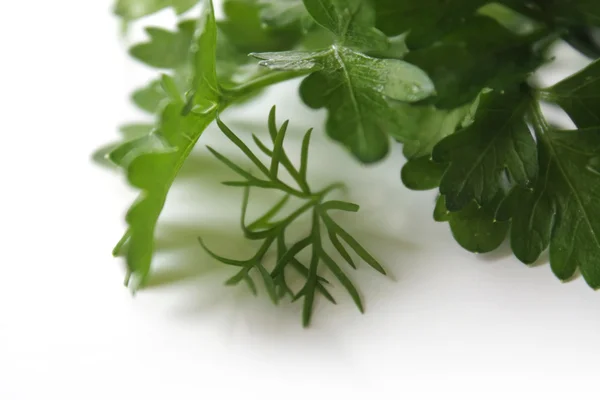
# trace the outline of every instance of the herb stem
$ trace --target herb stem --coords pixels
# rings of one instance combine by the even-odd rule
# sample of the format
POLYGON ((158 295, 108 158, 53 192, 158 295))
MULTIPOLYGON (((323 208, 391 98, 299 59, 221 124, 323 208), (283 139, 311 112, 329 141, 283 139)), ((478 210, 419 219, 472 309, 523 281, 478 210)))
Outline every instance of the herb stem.
POLYGON ((536 138, 539 140, 543 140, 546 136, 546 132, 550 129, 547 121, 540 107, 540 103, 536 97, 534 97, 530 103, 529 116, 531 120, 536 138))
POLYGON ((230 103, 231 101, 245 96, 269 86, 306 75, 306 71, 272 71, 258 76, 234 87, 221 89, 223 99, 226 103, 230 103))

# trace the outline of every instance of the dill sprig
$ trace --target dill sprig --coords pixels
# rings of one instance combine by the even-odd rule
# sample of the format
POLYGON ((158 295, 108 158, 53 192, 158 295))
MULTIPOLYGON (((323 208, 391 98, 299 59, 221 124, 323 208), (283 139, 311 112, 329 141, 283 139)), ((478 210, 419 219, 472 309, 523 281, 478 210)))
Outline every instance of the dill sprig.
POLYGON ((332 303, 337 303, 327 288, 330 283, 322 274, 322 270, 328 270, 348 292, 360 311, 364 313, 364 307, 358 290, 340 266, 324 247, 323 238, 325 232, 334 248, 351 268, 357 267, 346 246, 350 247, 361 259, 380 273, 386 273, 378 261, 329 215, 330 211, 358 212, 359 208, 356 204, 338 200, 326 200, 340 184, 334 184, 313 192, 307 180, 307 162, 312 129, 307 131, 302 142, 299 169, 293 165, 284 148, 284 143, 289 121, 285 121, 278 129, 276 122, 276 110, 274 106, 269 114, 268 130, 272 143, 272 150, 253 134, 253 139, 259 150, 270 159, 269 165, 265 165, 241 139, 218 118, 217 122, 220 129, 227 138, 238 147, 257 169, 257 174, 249 172, 209 146, 209 151, 219 160, 240 176, 243 180, 222 182, 229 186, 240 187, 244 190, 241 214, 241 228, 246 239, 262 243, 254 255, 248 259, 238 260, 223 257, 210 250, 199 237, 200 244, 211 257, 227 265, 239 267, 239 271, 227 281, 226 285, 236 285, 244 281, 253 293, 257 294, 257 287, 250 274, 256 269, 271 299, 276 304, 287 295, 293 301, 303 299, 303 326, 310 325, 316 293, 320 294, 332 303), (246 218, 251 188, 278 190, 284 194, 280 200, 254 221, 247 223, 246 218), (295 221, 310 213, 311 225, 308 235, 292 243, 286 242, 286 232, 295 221), (295 292, 290 287, 286 279, 286 273, 292 269, 304 278, 305 282, 301 289, 295 292), (302 205, 288 215, 279 216, 292 197, 301 201, 302 205), (270 269, 264 264, 265 257, 273 247, 275 249, 276 261, 270 269), (280 177, 280 169, 285 169, 294 181, 294 185, 286 184, 280 177), (310 248, 310 260, 305 264, 297 258, 301 252, 310 248))

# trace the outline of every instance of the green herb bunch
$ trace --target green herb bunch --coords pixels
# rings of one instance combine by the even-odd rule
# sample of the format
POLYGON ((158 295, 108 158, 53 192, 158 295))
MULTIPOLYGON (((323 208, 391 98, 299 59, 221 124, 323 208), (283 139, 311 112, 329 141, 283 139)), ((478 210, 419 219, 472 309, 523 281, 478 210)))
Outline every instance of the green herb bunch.
POLYGON ((380 273, 383 268, 327 214, 329 210, 357 211, 357 205, 324 199, 333 188, 312 192, 306 179, 309 133, 303 143, 300 167, 294 168, 283 147, 287 122, 277 129, 273 110, 267 126, 274 144, 271 149, 254 137, 256 147, 270 159, 270 165, 264 164, 218 117, 225 109, 242 101, 251 101, 263 88, 300 77, 299 96, 308 107, 328 111, 323 132, 347 149, 350 156, 365 165, 383 160, 393 142, 402 144, 406 162, 401 169, 401 181, 412 190, 439 190, 434 219, 448 223, 457 242, 470 252, 491 252, 508 238, 516 258, 530 265, 548 250, 552 272, 565 281, 579 270, 590 287, 600 288, 600 54, 600 1, 594 0, 250 0, 222 0, 224 19, 216 21, 212 0, 117 0, 115 11, 125 24, 170 7, 182 18, 174 31, 147 27, 148 41, 134 45, 129 52, 136 60, 163 71, 160 77, 132 94, 133 103, 156 117, 154 125, 125 125, 123 142, 105 147, 99 152, 123 169, 130 183, 142 192, 126 215, 128 230, 114 251, 123 257, 139 288, 150 274, 156 224, 169 191, 179 169, 207 127, 216 120, 223 133, 244 153, 258 171, 247 172, 211 148, 212 153, 244 179, 226 184, 243 187, 242 228, 247 238, 261 243, 254 258, 239 261, 219 256, 204 247, 214 258, 241 269, 228 283, 246 282, 254 289, 249 273, 256 269, 274 301, 288 294, 294 299, 305 298, 304 323, 308 324, 316 291, 332 300, 319 268, 327 267, 363 309, 356 289, 322 245, 321 236, 325 233, 341 257, 351 266, 355 266, 342 241, 380 273), (551 87, 539 87, 533 74, 541 67, 554 61, 550 51, 556 42, 565 42, 591 60, 589 66, 551 87), (286 196, 261 218, 247 225, 245 219, 250 187, 282 191, 286 196), (284 235, 296 218, 309 212, 313 228, 305 239, 289 244, 284 235), (576 129, 566 130, 550 125, 541 109, 546 104, 558 105, 571 119, 576 129), (296 294, 288 287, 284 273, 289 267, 306 276, 306 285, 296 294), (306 203, 286 218, 276 219, 290 196, 306 203), (272 245, 277 253, 276 264, 268 268, 262 261, 272 245), (295 257, 307 247, 312 253, 307 266, 295 257), (295 184, 284 183, 277 173, 285 168, 295 184))

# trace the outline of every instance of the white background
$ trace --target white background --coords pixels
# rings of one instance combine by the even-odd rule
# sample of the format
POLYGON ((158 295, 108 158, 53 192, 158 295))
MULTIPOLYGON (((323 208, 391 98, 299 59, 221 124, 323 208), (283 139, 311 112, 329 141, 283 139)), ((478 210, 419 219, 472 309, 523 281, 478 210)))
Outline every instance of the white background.
MULTIPOLYGON (((154 75, 126 57, 126 45, 107 1, 6 1, 0 14, 1 129, 0 174, 0 399, 145 399, 308 398, 441 399, 455 396, 477 399, 596 398, 600 368, 600 295, 588 288, 581 278, 561 285, 543 261, 536 267, 523 266, 504 248, 490 255, 474 256, 455 245, 447 226, 431 219, 434 194, 410 192, 399 181, 400 149, 376 167, 362 168, 322 134, 323 113, 306 110, 297 99, 295 83, 279 86, 254 105, 230 110, 225 118, 238 132, 261 131, 270 105, 277 102, 281 118, 291 118, 296 133, 315 125, 312 172, 316 184, 342 179, 350 184, 348 197, 362 206, 361 212, 342 221, 387 266, 393 278, 381 277, 364 266, 354 275, 366 302, 367 314, 360 315, 344 293, 336 290, 337 307, 319 301, 311 329, 302 329, 298 304, 273 307, 263 295, 253 299, 244 288, 226 288, 221 285, 231 271, 208 260, 195 241, 202 234, 210 244, 234 251, 244 246, 237 229, 240 193, 217 185, 224 173, 199 145, 168 202, 158 233, 157 275, 152 288, 133 297, 123 285, 122 263, 110 257, 111 248, 124 230, 123 214, 135 195, 120 175, 91 164, 90 155, 97 146, 118 138, 117 125, 145 118, 128 103, 128 93, 154 75)), ((567 55, 567 68, 546 76, 547 83, 555 81, 584 62, 567 55)), ((210 128, 201 141, 221 146, 218 131, 210 128)), ((174 24, 171 12, 153 18, 161 23, 174 24)), ((142 38, 138 25, 131 35, 142 38)))

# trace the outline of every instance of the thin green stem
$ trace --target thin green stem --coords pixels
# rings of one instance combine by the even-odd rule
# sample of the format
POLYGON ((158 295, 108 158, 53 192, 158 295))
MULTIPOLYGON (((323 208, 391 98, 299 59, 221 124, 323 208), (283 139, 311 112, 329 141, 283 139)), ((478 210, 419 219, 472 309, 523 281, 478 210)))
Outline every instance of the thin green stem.
POLYGON ((228 103, 269 86, 306 75, 306 72, 292 71, 271 71, 269 72, 258 76, 248 81, 233 87, 227 88, 222 88, 222 96, 224 101, 228 103))
POLYGON ((538 140, 544 140, 546 136, 546 132, 550 129, 547 121, 541 109, 540 104, 538 97, 533 97, 529 107, 529 117, 533 126, 534 132, 538 140))

